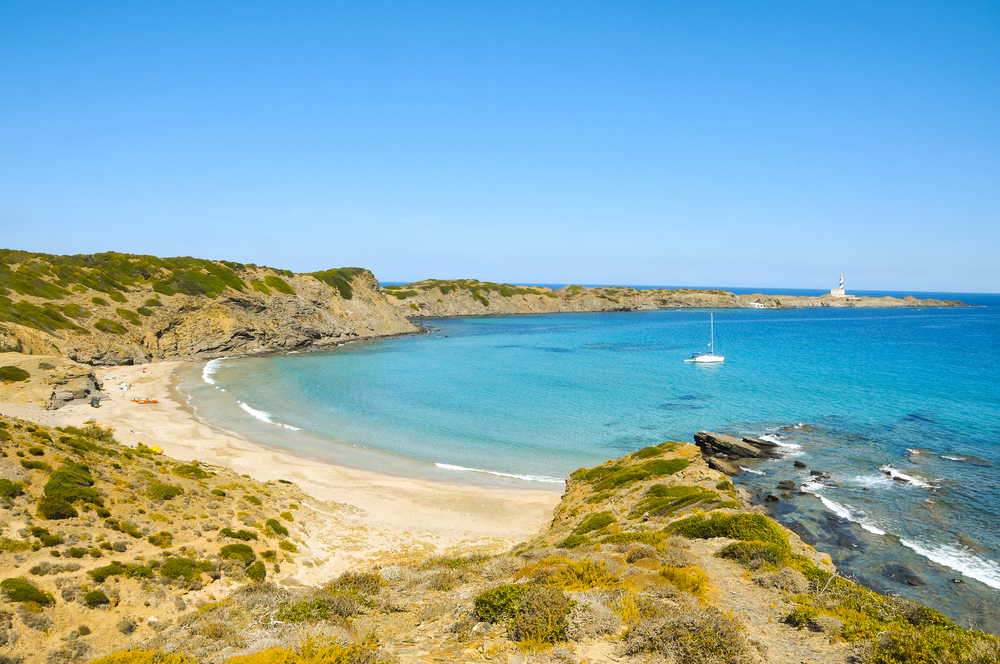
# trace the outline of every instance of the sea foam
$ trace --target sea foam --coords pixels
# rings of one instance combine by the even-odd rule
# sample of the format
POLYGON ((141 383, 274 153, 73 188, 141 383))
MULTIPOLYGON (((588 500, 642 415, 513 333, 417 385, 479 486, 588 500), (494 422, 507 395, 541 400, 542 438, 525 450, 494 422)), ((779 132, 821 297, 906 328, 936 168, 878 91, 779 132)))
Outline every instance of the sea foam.
POLYGON ((445 470, 482 473, 497 476, 506 477, 529 481, 533 481, 547 483, 564 483, 564 479, 555 477, 509 473, 460 466, 451 464, 439 463, 435 462, 435 466, 445 470))
POLYGON ((213 359, 206 363, 205 367, 203 368, 202 377, 204 382, 210 385, 214 385, 218 382, 211 377, 217 370, 221 361, 227 359, 225 356, 221 358, 213 359))
POLYGON ((260 421, 287 429, 296 431, 301 430, 297 427, 291 426, 276 422, 271 419, 271 414, 254 408, 243 402, 238 402, 241 409, 260 421))
POLYGON ((993 561, 979 556, 967 549, 958 545, 935 545, 904 539, 900 543, 936 563, 957 571, 966 576, 977 580, 995 589, 1000 589, 1000 565, 993 561))

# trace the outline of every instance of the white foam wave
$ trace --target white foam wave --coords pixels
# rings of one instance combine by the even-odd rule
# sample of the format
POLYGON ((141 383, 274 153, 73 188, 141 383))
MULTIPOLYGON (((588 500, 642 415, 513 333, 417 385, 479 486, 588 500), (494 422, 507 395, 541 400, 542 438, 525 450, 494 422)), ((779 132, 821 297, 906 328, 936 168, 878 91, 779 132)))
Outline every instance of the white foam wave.
POLYGON ((221 358, 213 359, 206 363, 205 367, 203 368, 202 377, 204 382, 210 385, 214 385, 218 382, 211 377, 217 370, 221 361, 228 358, 223 357, 221 358))
POLYGON ((566 480, 554 477, 518 474, 464 467, 451 464, 439 463, 435 463, 436 467, 447 470, 470 472, 474 472, 531 481, 550 483, 562 483, 566 480))
POLYGON ((783 442, 783 437, 770 434, 765 434, 759 437, 760 439, 773 443, 781 447, 791 449, 800 449, 802 445, 791 443, 783 442))
POLYGON ((831 500, 819 493, 815 493, 822 503, 829 509, 842 518, 857 524, 870 533, 877 535, 885 535, 887 532, 875 526, 865 517, 863 513, 849 506, 845 506, 841 504, 831 500))
POLYGON ((263 422, 287 429, 296 431, 301 430, 297 427, 283 424, 273 421, 269 413, 255 409, 244 402, 237 402, 242 409, 253 417, 263 422))
POLYGON ((879 468, 884 473, 893 479, 897 478, 904 480, 913 485, 924 488, 937 488, 913 476, 903 473, 889 465, 885 465, 879 468))
POLYGON ((922 451, 918 449, 907 448, 907 452, 913 454, 922 454, 922 451))
POLYGON ((941 458, 944 459, 962 462, 962 461, 966 461, 968 459, 965 457, 961 457, 945 455, 941 455, 941 458))
POLYGON ((745 472, 756 475, 764 476, 767 474, 762 471, 741 466, 740 465, 740 469, 745 472))
POLYGON ((901 543, 914 551, 939 564, 955 570, 966 576, 977 580, 996 589, 1000 589, 1000 564, 982 557, 959 545, 932 545, 910 540, 901 540, 901 543))

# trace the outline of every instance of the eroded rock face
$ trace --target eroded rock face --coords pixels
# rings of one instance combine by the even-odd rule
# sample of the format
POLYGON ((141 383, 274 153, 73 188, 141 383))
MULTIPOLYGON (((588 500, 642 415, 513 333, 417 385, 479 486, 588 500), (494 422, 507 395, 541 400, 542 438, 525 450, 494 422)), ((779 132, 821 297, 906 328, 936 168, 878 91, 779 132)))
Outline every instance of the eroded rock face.
POLYGON ((92 369, 61 357, 40 355, 26 355, 19 353, 0 353, 0 366, 16 366, 28 372, 31 376, 25 381, 0 383, 0 401, 38 406, 50 410, 54 410, 74 400, 85 399, 100 389, 92 369))
POLYGON ((770 455, 756 446, 732 436, 704 431, 701 431, 695 434, 695 444, 701 449, 703 454, 707 456, 713 456, 719 454, 723 454, 730 458, 762 458, 770 455))
MULTIPOLYGON (((345 298, 340 291, 308 275, 284 277, 295 293, 226 290, 213 299, 203 296, 190 296, 179 293, 169 296, 158 294, 149 286, 139 286, 124 293, 127 303, 114 302, 98 305, 91 301, 92 292, 81 294, 77 303, 92 313, 84 322, 89 333, 67 330, 45 333, 9 323, 0 327, 0 348, 23 353, 61 355, 80 363, 92 365, 140 364, 158 359, 209 358, 223 355, 288 350, 314 345, 335 344, 348 340, 411 333, 419 331, 388 302, 371 272, 364 271, 353 277, 351 299, 345 298), (117 333, 95 330, 95 323, 103 317, 120 325, 117 333), (116 313, 119 309, 148 312, 131 322, 116 313)), ((66 305, 72 297, 59 302, 66 305)))

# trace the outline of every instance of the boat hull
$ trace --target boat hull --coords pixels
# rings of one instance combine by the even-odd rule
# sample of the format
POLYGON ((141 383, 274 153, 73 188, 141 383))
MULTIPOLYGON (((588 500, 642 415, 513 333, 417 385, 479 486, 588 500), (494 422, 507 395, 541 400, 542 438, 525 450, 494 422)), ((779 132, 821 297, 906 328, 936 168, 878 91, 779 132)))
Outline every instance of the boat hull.
POLYGON ((725 357, 723 356, 719 356, 706 354, 693 357, 689 359, 684 360, 685 362, 698 363, 720 363, 724 361, 725 357))

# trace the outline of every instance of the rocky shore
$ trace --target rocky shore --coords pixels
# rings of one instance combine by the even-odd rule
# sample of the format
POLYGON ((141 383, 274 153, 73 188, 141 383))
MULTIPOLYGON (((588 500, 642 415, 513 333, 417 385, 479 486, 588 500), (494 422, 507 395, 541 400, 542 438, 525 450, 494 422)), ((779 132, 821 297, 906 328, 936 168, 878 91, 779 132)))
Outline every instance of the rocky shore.
POLYGON ((568 286, 555 290, 542 287, 519 286, 466 280, 426 280, 401 286, 384 287, 383 291, 400 314, 410 318, 579 312, 639 311, 663 308, 711 308, 715 309, 758 308, 783 309, 827 307, 869 308, 892 307, 939 307, 966 306, 959 301, 921 300, 911 297, 902 298, 834 297, 829 295, 817 297, 781 296, 760 294, 740 295, 721 290, 673 289, 637 289, 622 287, 598 287, 568 286))

